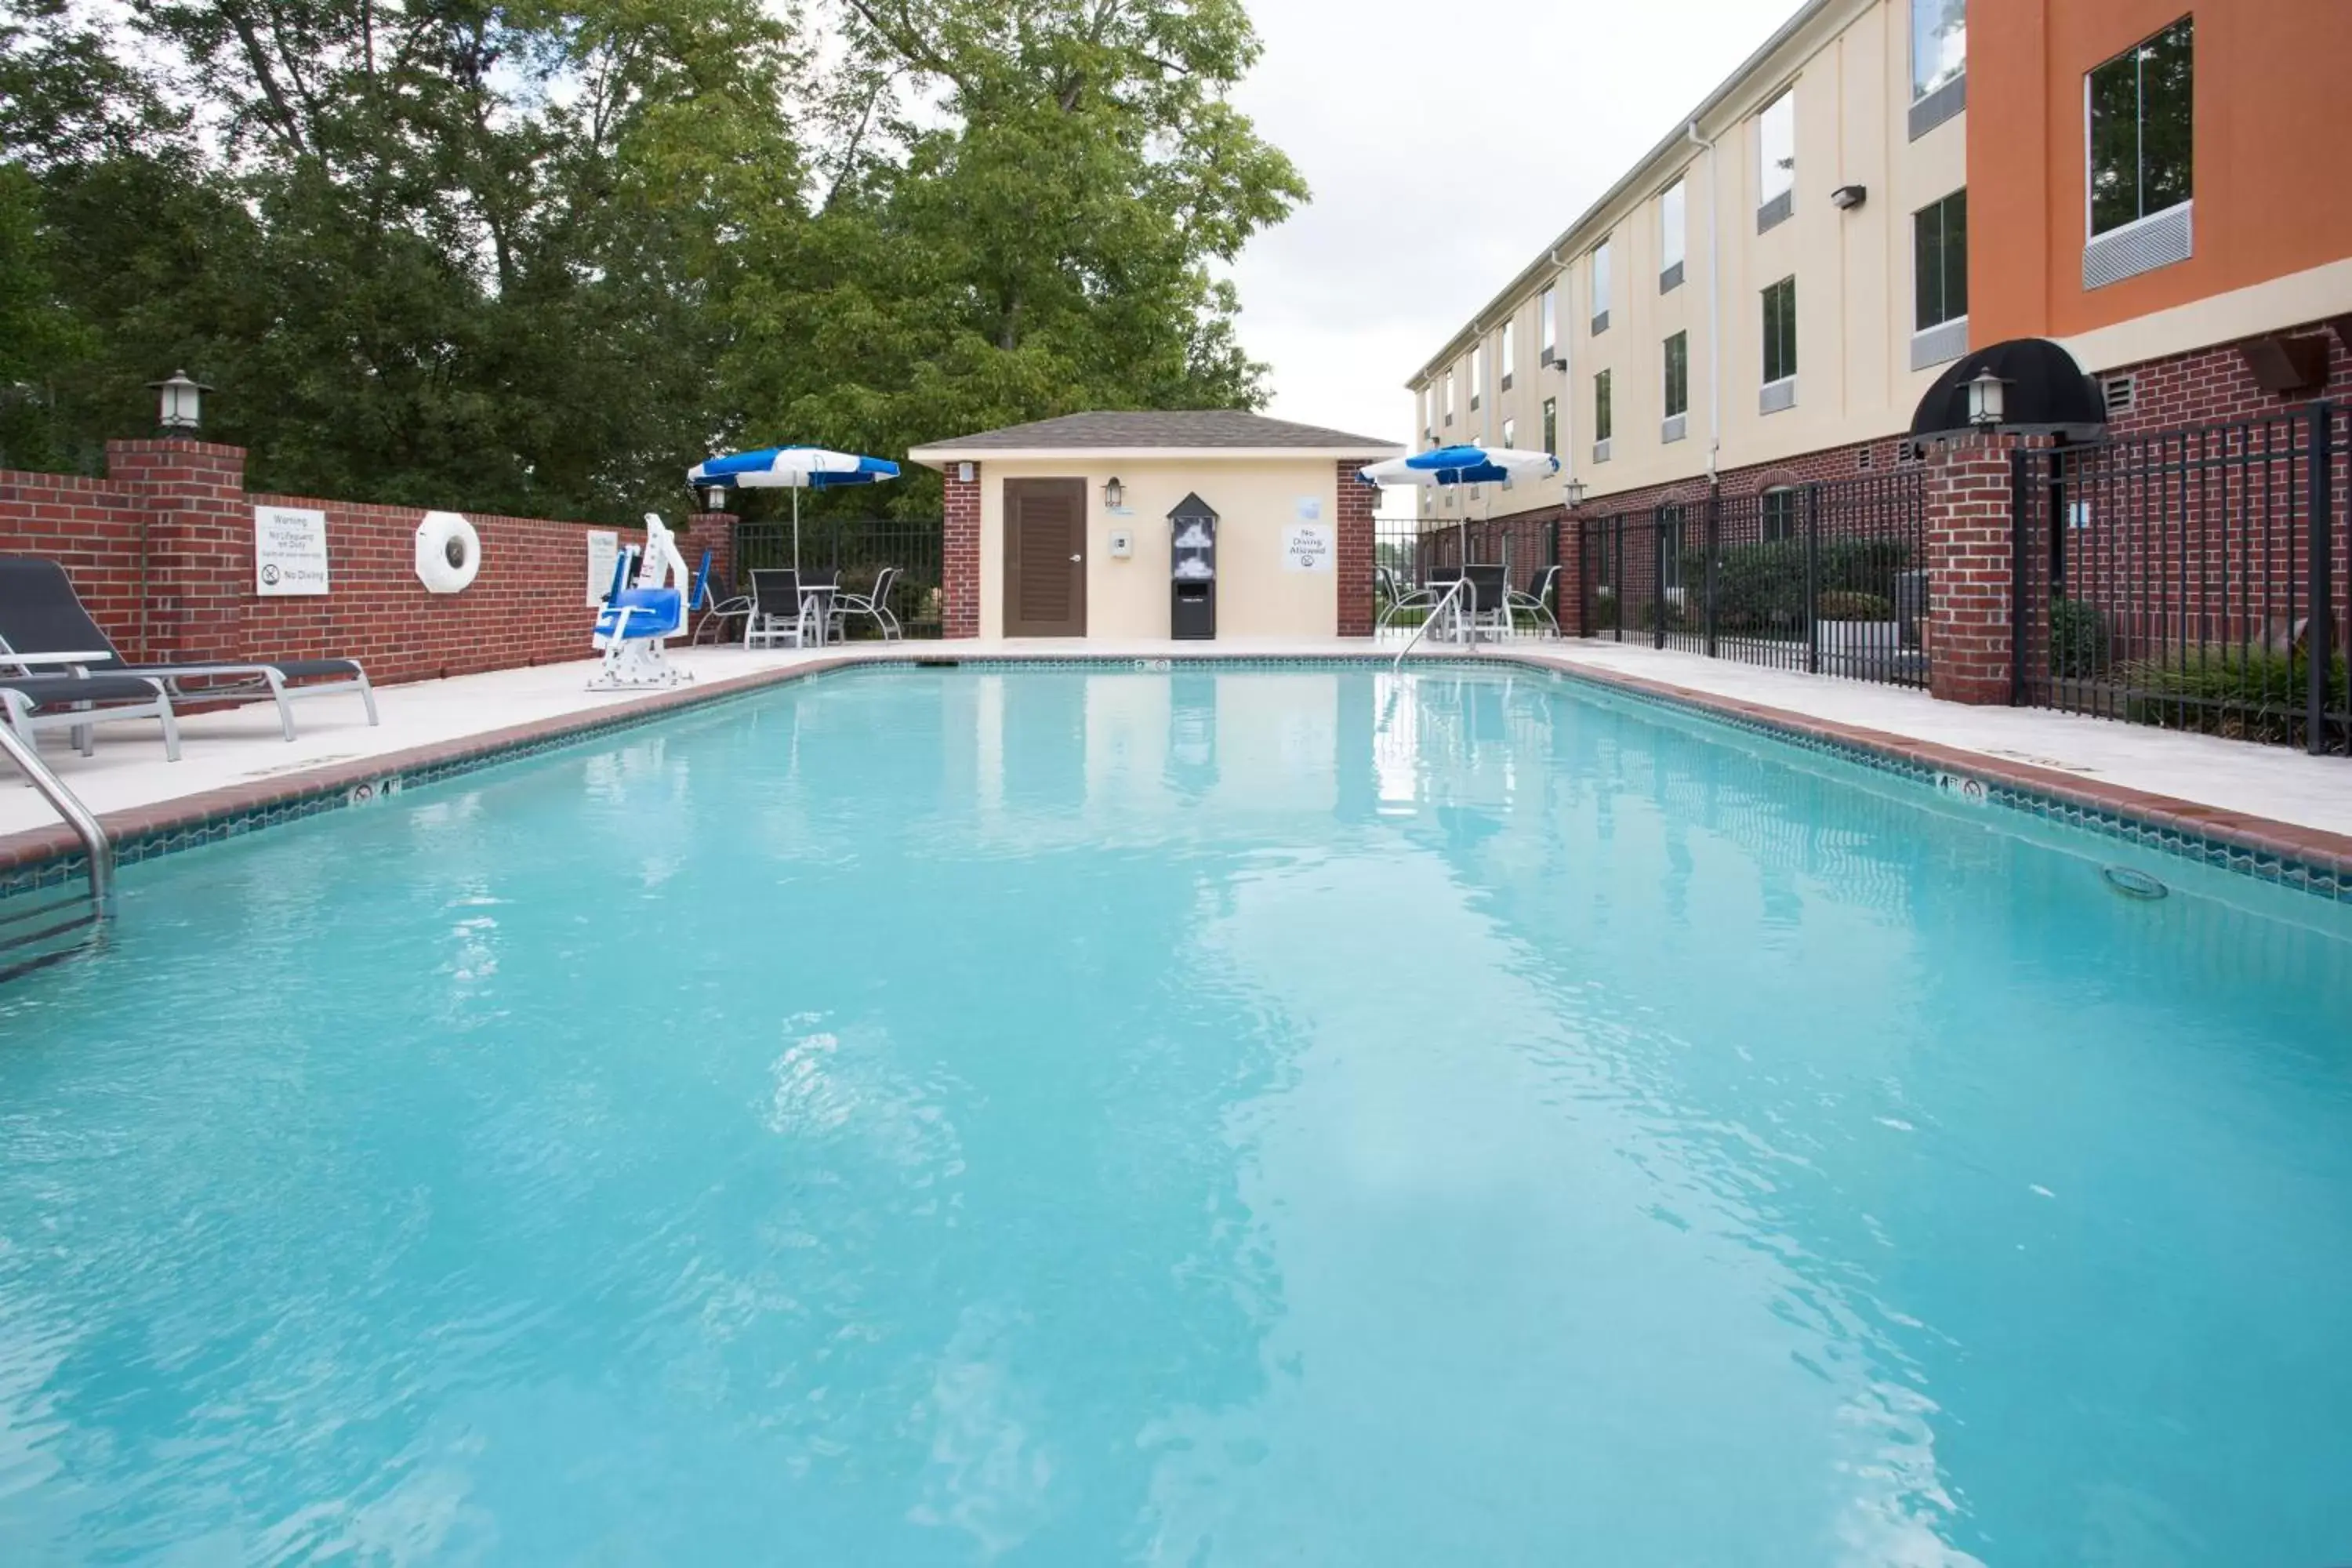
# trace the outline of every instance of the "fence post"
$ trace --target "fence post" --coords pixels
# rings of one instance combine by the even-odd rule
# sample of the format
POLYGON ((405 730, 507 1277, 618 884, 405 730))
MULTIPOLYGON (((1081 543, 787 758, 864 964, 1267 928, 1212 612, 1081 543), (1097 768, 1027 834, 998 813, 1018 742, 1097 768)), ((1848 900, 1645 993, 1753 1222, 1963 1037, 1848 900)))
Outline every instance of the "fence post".
POLYGON ((1808 673, 1819 674, 1820 663, 1818 602, 1819 544, 1821 512, 1821 486, 1817 483, 1806 487, 1807 524, 1804 563, 1804 587, 1808 673))
POLYGON ((1661 506, 1654 509, 1651 520, 1654 538, 1653 644, 1654 648, 1663 649, 1666 647, 1665 626, 1666 604, 1666 558, 1665 507, 1661 506))
POLYGON ((2307 669, 2306 712, 2307 749, 2312 755, 2324 755, 2329 749, 2327 728, 2327 692, 2333 668, 2335 609, 2332 597, 2334 568, 2333 405, 2324 398, 2312 404, 2307 447, 2308 570, 2306 651, 2307 669))
MULTIPOLYGON (((2011 451, 2011 579, 2010 598, 2011 664, 2011 706, 2028 706, 2030 701, 2027 654, 2027 617, 2032 602, 2028 578, 2030 558, 2028 517, 2030 495, 2029 454, 2021 447, 2011 451)), ((2053 528, 2061 527, 2061 521, 2053 518, 2053 528)))
POLYGON ((1593 574, 1592 544, 1595 530, 1586 520, 1571 519, 1564 525, 1575 529, 1577 542, 1577 590, 1579 601, 1579 637, 1589 638, 1593 636, 1594 599, 1592 590, 1593 574))
POLYGON ((1703 607, 1706 653, 1708 658, 1718 657, 1717 607, 1717 558, 1719 547, 1720 518, 1719 489, 1710 487, 1706 502, 1703 528, 1703 607))
POLYGON ((1625 613, 1625 566, 1623 531, 1624 513, 1619 512, 1614 516, 1611 556, 1614 576, 1612 601, 1614 610, 1612 637, 1619 644, 1623 641, 1625 613))

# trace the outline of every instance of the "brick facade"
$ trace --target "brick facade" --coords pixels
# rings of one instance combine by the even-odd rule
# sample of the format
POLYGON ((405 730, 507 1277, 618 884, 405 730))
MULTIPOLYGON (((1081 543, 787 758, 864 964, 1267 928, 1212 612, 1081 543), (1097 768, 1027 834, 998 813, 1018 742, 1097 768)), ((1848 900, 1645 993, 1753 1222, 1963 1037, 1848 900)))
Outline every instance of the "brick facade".
MULTIPOLYGON (((482 567, 475 583, 459 595, 431 595, 415 577, 413 535, 424 510, 246 492, 243 449, 185 439, 111 442, 106 479, 0 471, 0 552, 44 555, 67 566, 92 615, 130 658, 150 661, 339 657, 359 658, 376 681, 393 682, 589 658, 592 616, 585 605, 585 527, 579 523, 467 513, 482 538, 482 567), (324 596, 263 598, 255 594, 251 510, 256 503, 315 508, 326 513, 331 592, 324 596)), ((691 570, 709 547, 715 572, 734 577, 732 518, 699 512, 687 519, 678 542, 691 570)), ((620 529, 623 543, 643 543, 642 531, 620 529)))
POLYGON ((2352 352, 2328 322, 2311 322, 2263 336, 2323 338, 2328 352, 2328 376, 2322 389, 2284 395, 2267 393, 2256 383, 2239 341, 2166 358, 2096 372, 2099 382, 2127 374, 2134 382, 2132 408, 2111 416, 2110 434, 2125 436, 2226 421, 2279 416, 2316 397, 2352 398, 2352 352))
POLYGON ((971 638, 980 636, 982 464, 949 462, 944 471, 944 514, 942 596, 942 636, 946 638, 971 638))
POLYGON ((1374 611, 1375 511, 1380 492, 1376 487, 1363 483, 1359 477, 1365 462, 1341 459, 1337 464, 1337 534, 1335 542, 1338 580, 1337 633, 1341 637, 1369 637, 1372 634, 1374 611))

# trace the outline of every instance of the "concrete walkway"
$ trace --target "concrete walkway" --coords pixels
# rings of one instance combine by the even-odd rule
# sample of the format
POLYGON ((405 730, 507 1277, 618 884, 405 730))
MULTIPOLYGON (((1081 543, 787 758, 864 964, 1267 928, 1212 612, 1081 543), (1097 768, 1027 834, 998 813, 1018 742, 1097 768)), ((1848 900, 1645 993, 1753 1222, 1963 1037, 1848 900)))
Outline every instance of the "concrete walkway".
MULTIPOLYGON (((1636 681, 1984 759, 1988 771, 2062 775, 2095 790, 2159 797, 2235 816, 2352 837, 2352 758, 2314 758, 2296 752, 2034 710, 1979 709, 1938 702, 1919 692, 1606 642, 1529 641, 1508 645, 1504 654, 1613 679, 1636 681)), ((324 698, 297 703, 298 740, 279 740, 273 709, 262 705, 184 720, 182 761, 167 763, 154 725, 121 723, 101 729, 95 758, 71 753, 59 735, 46 736, 43 752, 65 783, 100 816, 150 810, 189 796, 297 783, 304 773, 345 771, 371 758, 461 742, 469 737, 663 700, 584 690, 593 664, 584 661, 386 688, 378 692, 383 724, 370 729, 355 699, 324 698)), ((688 650, 677 656, 703 687, 823 660, 932 654, 961 658, 1053 655, 1121 658, 1363 656, 1383 646, 1337 638, 1215 644, 1029 639, 941 644, 856 644, 822 650, 749 652, 735 647, 688 650)), ((58 826, 46 804, 22 784, 0 780, 0 836, 58 826)))

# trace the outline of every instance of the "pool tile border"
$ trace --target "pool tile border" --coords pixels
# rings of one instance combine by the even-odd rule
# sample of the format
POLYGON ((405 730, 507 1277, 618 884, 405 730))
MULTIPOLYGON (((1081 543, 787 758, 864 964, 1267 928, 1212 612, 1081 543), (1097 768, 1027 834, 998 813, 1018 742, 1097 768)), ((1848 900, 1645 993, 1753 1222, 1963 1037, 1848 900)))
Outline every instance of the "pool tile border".
MULTIPOLYGON (((2352 837, 2080 778, 2051 770, 1582 664, 1537 649, 1515 648, 1482 654, 1433 654, 1421 668, 1453 663, 1537 670, 1671 707, 1983 802, 2337 901, 2352 904, 2352 837)), ((1385 663, 1393 656, 1371 649, 1294 655, 1213 651, 1152 656, 993 650, 968 657, 941 649, 824 658, 654 695, 615 707, 577 712, 105 815, 122 864, 132 864, 328 812, 368 805, 405 789, 510 762, 833 671, 858 668, 1128 668, 1152 673, 1186 666, 1274 670, 1329 663, 1385 663)), ((62 885, 83 877, 85 856, 63 825, 0 837, 0 900, 62 885)))

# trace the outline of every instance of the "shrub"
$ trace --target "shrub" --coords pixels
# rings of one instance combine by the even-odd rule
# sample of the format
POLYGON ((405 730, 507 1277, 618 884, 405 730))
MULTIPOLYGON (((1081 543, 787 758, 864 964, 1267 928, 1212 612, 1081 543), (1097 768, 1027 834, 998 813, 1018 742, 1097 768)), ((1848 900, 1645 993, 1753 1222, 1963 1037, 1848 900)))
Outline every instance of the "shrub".
POLYGON ((1888 598, 1874 594, 1853 590, 1837 589, 1820 593, 1816 602, 1816 618, 1827 621, 1888 621, 1895 618, 1892 605, 1888 598))
MULTIPOLYGON (((2298 741, 2306 701, 2309 660, 2306 655, 2222 645, 2173 650, 2164 658, 2126 662, 2117 671, 2126 693, 2126 716, 2133 721, 2239 739, 2284 743, 2298 741)), ((2345 658, 2332 659, 2326 706, 2332 713, 2346 713, 2352 690, 2345 658)))
POLYGON ((2078 599, 2058 598, 2052 603, 2050 613, 2050 656, 2052 675, 2063 679, 2095 679, 2105 673, 2110 661, 2110 637, 2105 618, 2096 606, 2078 599))
MULTIPOLYGON (((1714 582, 1717 627, 1727 632, 1775 632, 1793 636, 1805 623, 1806 546, 1801 538, 1727 546, 1717 552, 1714 582)), ((1834 538, 1820 542, 1814 584, 1822 596, 1842 591, 1890 599, 1895 576, 1910 563, 1909 542, 1889 538, 1834 538)), ((1684 552, 1681 580, 1691 586, 1696 613, 1702 614, 1707 563, 1703 547, 1684 552)), ((1869 618, 1893 618, 1891 612, 1869 618)))

